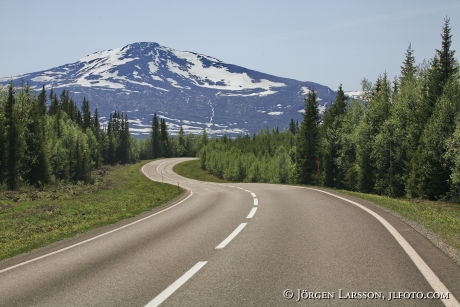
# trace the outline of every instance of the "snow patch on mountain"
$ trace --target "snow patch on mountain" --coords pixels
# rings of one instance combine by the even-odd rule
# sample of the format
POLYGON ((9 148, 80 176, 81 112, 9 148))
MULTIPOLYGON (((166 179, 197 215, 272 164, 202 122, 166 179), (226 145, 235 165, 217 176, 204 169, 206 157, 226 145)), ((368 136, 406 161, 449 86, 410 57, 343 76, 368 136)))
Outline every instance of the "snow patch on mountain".
POLYGON ((212 57, 188 51, 180 51, 149 42, 141 42, 109 50, 96 52, 84 57, 79 61, 47 70, 14 77, 0 79, 0 86, 6 86, 11 80, 19 87, 23 81, 30 85, 31 90, 41 90, 43 84, 47 90, 67 89, 78 104, 85 97, 90 101, 93 108, 98 107, 100 118, 108 118, 110 113, 116 110, 129 110, 130 126, 132 133, 145 137, 150 133, 152 114, 156 113, 167 118, 170 131, 174 134, 183 126, 184 130, 191 133, 201 133, 205 128, 210 135, 257 133, 262 128, 273 127, 286 128, 291 118, 301 120, 306 97, 311 89, 317 93, 319 105, 324 108, 335 99, 335 92, 319 84, 278 77, 224 62, 212 57))
POLYGON ((259 89, 269 90, 273 87, 283 87, 287 85, 280 82, 274 82, 265 79, 257 80, 252 79, 246 72, 242 73, 230 72, 227 67, 220 65, 216 59, 189 52, 173 50, 173 53, 180 59, 185 60, 186 64, 180 64, 171 60, 167 63, 169 70, 182 77, 190 79, 198 86, 221 90, 235 91, 247 89, 259 89), (204 60, 208 61, 207 65, 202 61, 204 60))

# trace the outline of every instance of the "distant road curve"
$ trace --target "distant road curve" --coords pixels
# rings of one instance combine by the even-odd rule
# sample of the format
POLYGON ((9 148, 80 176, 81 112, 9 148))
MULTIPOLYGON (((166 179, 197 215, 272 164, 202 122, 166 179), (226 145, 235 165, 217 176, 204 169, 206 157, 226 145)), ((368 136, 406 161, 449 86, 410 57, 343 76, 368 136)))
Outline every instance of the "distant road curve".
POLYGON ((261 184, 220 184, 201 182, 179 176, 172 171, 174 165, 188 159, 177 158, 152 161, 141 169, 147 177, 186 188, 189 192, 181 201, 143 215, 139 217, 39 251, 0 263, 0 306, 306 306, 459 306, 460 288, 460 267, 426 239, 402 221, 374 205, 319 190, 294 186, 261 184))

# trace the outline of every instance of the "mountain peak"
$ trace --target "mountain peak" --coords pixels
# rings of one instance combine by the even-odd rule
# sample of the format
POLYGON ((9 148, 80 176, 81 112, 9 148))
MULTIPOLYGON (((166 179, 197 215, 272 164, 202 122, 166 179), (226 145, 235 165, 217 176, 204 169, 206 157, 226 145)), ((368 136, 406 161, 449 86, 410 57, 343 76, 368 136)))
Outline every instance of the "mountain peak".
POLYGON ((95 52, 86 56, 74 63, 64 65, 44 71, 36 72, 13 78, 13 82, 20 84, 21 79, 26 82, 35 90, 40 90, 43 85, 49 88, 69 90, 76 99, 88 98, 94 106, 98 106, 100 114, 107 115, 114 110, 129 112, 131 119, 134 115, 132 130, 144 133, 150 125, 151 115, 155 112, 168 119, 173 132, 183 126, 186 131, 200 133, 204 127, 209 129, 208 133, 215 134, 253 133, 263 128, 278 126, 282 128, 286 127, 291 118, 301 119, 301 112, 304 108, 305 90, 310 89, 316 90, 322 104, 326 104, 334 99, 335 93, 328 88, 312 82, 303 82, 262 73, 239 66, 225 63, 213 57, 188 51, 181 51, 166 47, 154 42, 136 42, 123 47, 95 52))

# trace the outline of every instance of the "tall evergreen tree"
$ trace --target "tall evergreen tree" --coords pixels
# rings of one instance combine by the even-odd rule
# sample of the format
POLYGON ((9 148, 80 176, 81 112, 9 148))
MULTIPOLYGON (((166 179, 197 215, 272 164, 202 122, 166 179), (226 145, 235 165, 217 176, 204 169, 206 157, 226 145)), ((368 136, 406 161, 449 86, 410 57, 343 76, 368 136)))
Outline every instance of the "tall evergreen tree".
POLYGON ((450 25, 450 19, 446 17, 444 20, 443 30, 441 35, 442 39, 442 46, 440 50, 436 50, 437 56, 439 59, 439 72, 441 79, 440 81, 443 88, 446 84, 451 76, 455 74, 458 69, 455 58, 454 59, 455 50, 451 50, 452 42, 452 37, 450 25))
POLYGON ((84 130, 91 128, 91 122, 92 122, 91 118, 90 104, 88 100, 87 100, 85 96, 83 99, 82 108, 83 124, 82 126, 84 130))
POLYGON ((160 137, 161 151, 161 155, 164 157, 170 157, 171 153, 171 151, 168 134, 167 127, 165 119, 161 119, 160 128, 160 137))
POLYGON ((45 115, 47 110, 46 101, 46 92, 44 84, 39 95, 38 96, 38 101, 37 112, 39 116, 43 116, 45 115))
POLYGON ((152 142, 152 154, 154 159, 159 157, 161 156, 161 152, 160 131, 160 125, 157 114, 155 113, 154 113, 152 121, 152 136, 151 134, 152 142))
POLYGON ((336 99, 329 109, 326 110, 321 128, 322 142, 321 158, 323 172, 324 184, 331 187, 339 187, 343 184, 344 174, 339 167, 338 163, 338 159, 342 145, 341 144, 342 139, 340 135, 342 126, 343 116, 346 112, 347 100, 341 85, 340 85, 338 90, 336 99))
POLYGON ((46 94, 43 86, 42 92, 39 95, 37 100, 32 99, 30 110, 30 117, 26 128, 25 137, 26 147, 25 163, 28 167, 28 172, 25 176, 31 184, 37 185, 49 183, 49 171, 48 158, 45 141, 45 133, 46 94))
POLYGON ((299 125, 297 121, 295 121, 292 117, 289 125, 289 130, 293 135, 297 134, 299 129, 299 125))
POLYGON ((186 142, 185 133, 183 127, 181 126, 179 131, 176 150, 176 155, 180 157, 182 157, 188 154, 188 150, 186 147, 186 142))
POLYGON ((378 134, 380 129, 389 116, 391 103, 390 100, 390 86, 386 74, 378 78, 371 98, 368 104, 366 112, 357 130, 357 145, 356 150, 358 169, 358 178, 359 190, 365 192, 370 192, 374 191, 376 182, 380 177, 380 172, 385 170, 376 168, 376 159, 387 159, 388 155, 382 156, 383 153, 374 150, 375 139, 378 134))
POLYGON ((7 186, 9 190, 16 190, 18 187, 18 171, 19 167, 18 150, 18 133, 17 122, 15 116, 15 104, 16 100, 14 87, 12 81, 8 87, 8 94, 7 101, 5 109, 5 113, 7 128, 7 157, 6 161, 7 167, 7 186))
POLYGON ((0 184, 4 183, 6 172, 6 149, 7 145, 6 132, 6 128, 7 124, 5 116, 5 108, 6 100, 3 96, 1 90, 0 92, 0 184))
POLYGON ((400 83, 403 84, 404 82, 408 82, 414 79, 415 77, 416 71, 415 60, 414 51, 411 44, 410 43, 406 51, 405 58, 403 64, 403 66, 401 66, 401 72, 400 83))
POLYGON ((122 164, 126 164, 126 163, 130 162, 130 147, 131 149, 130 142, 130 136, 128 118, 126 114, 125 114, 123 118, 123 113, 122 116, 121 121, 120 142, 120 155, 119 159, 122 164))
POLYGON ((317 161, 319 158, 318 154, 319 150, 319 127, 320 119, 316 94, 314 91, 310 91, 307 99, 306 100, 306 107, 303 121, 298 136, 297 156, 298 174, 301 183, 310 184, 316 184, 318 180, 317 175, 317 161))

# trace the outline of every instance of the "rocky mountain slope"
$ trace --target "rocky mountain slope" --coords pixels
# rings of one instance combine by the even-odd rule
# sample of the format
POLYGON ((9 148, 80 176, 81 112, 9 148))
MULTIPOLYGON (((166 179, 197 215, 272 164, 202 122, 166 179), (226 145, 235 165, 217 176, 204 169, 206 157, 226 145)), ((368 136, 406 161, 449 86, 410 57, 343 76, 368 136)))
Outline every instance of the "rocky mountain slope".
MULTIPOLYGON (((69 90, 73 98, 79 103, 85 97, 90 101, 93 108, 97 106, 102 117, 115 110, 128 113, 133 134, 145 135, 150 132, 151 119, 154 112, 168 121, 170 132, 175 133, 181 125, 187 132, 200 133, 205 127, 210 135, 255 133, 264 128, 286 128, 291 118, 301 120, 305 104, 304 99, 309 89, 317 91, 320 105, 324 107, 335 99, 335 92, 328 87, 312 82, 304 82, 266 74, 235 65, 225 63, 215 58, 192 52, 174 50, 156 43, 142 42, 128 45, 122 48, 96 52, 86 56, 77 62, 42 71, 14 77, 13 82, 18 86, 23 82, 27 83, 35 90, 40 90, 43 85, 48 89, 52 88, 58 93, 64 89, 69 90)), ((2 78, 0 83, 6 85, 12 78, 2 78)))

